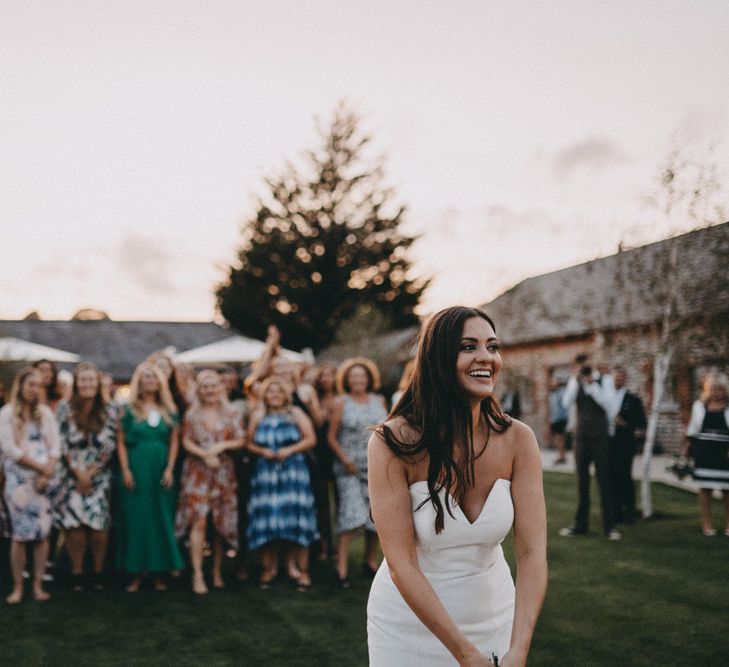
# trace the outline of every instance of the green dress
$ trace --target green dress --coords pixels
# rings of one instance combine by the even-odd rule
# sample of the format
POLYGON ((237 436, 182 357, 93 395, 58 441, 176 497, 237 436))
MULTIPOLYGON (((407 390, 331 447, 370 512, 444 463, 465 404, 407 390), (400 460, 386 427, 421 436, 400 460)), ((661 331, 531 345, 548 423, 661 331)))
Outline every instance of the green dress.
POLYGON ((162 475, 167 463, 169 442, 173 427, 161 419, 154 427, 146 420, 137 420, 129 406, 125 406, 121 422, 128 454, 129 465, 136 486, 129 491, 119 479, 117 562, 118 567, 131 573, 162 572, 182 569, 183 563, 174 533, 175 493, 173 488, 165 489, 161 484, 162 475))

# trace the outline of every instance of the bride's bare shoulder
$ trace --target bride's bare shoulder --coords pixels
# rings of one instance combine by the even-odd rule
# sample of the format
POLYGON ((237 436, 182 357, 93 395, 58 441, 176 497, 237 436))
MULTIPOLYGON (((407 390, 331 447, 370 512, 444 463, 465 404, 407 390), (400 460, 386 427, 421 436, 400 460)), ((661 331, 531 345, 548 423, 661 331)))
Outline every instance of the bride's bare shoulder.
POLYGON ((522 460, 525 458, 530 459, 535 457, 539 458, 540 454, 539 446, 533 430, 526 424, 516 419, 512 419, 509 427, 498 436, 499 441, 503 443, 505 452, 508 452, 511 456, 513 461, 522 460))
POLYGON ((384 425, 399 444, 406 446, 411 445, 415 445, 419 442, 421 437, 420 430, 416 427, 403 416, 398 416, 384 423, 384 425))
POLYGON ((401 416, 398 416, 385 422, 376 428, 371 436, 369 446, 370 450, 375 449, 389 452, 390 455, 402 458, 408 458, 411 446, 414 450, 420 442, 420 432, 408 420, 401 416))

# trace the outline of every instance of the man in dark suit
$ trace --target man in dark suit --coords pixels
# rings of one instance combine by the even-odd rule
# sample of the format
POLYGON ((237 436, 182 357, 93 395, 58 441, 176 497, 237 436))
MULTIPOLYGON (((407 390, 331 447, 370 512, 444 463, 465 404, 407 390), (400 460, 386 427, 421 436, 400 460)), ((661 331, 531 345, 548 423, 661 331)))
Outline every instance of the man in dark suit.
POLYGON ((607 414, 613 393, 612 378, 608 376, 603 376, 589 365, 587 355, 578 355, 573 366, 573 375, 569 379, 562 398, 564 408, 576 410, 575 458, 578 489, 578 506, 573 526, 564 528, 559 531, 560 536, 569 537, 588 534, 590 507, 590 464, 594 463, 600 496, 604 534, 610 540, 621 540, 621 534, 614 528, 610 475, 609 450, 609 426, 607 414))
POLYGON ((635 488, 632 476, 632 466, 638 443, 645 434, 646 419, 642 401, 638 396, 628 391, 626 386, 627 374, 624 368, 617 366, 613 371, 614 392, 608 412, 609 422, 609 437, 610 481, 614 523, 633 523, 636 518, 636 499, 635 488))

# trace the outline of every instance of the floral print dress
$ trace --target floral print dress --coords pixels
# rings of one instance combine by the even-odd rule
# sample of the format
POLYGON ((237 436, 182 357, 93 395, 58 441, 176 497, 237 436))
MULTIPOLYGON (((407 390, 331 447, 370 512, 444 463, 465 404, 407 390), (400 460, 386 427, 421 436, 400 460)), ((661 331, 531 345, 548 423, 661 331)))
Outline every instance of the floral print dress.
POLYGON ((53 420, 45 429, 37 421, 30 421, 14 435, 12 443, 3 441, 2 446, 5 454, 3 464, 5 478, 4 497, 10 523, 9 533, 13 540, 25 542, 34 541, 43 541, 48 538, 52 524, 52 509, 58 500, 60 487, 58 475, 52 476, 44 490, 40 491, 35 487, 40 474, 34 470, 19 463, 20 458, 27 457, 41 464, 47 463, 51 458, 58 459, 60 454, 57 430, 53 416, 43 414, 44 421, 53 420), (7 455, 10 450, 14 451, 11 455, 7 455))
POLYGON ((63 501, 58 505, 57 522, 63 529, 71 529, 83 526, 99 531, 108 530, 110 525, 111 460, 116 448, 118 412, 116 406, 109 404, 106 408, 102 427, 98 433, 84 433, 78 429, 71 413, 70 404, 64 401, 59 407, 57 414, 61 437, 63 501), (100 470, 92 480, 92 487, 89 494, 83 496, 78 490, 72 468, 88 468, 93 465, 100 470))
POLYGON ((337 532, 341 533, 364 526, 366 530, 374 532, 375 527, 371 517, 368 487, 367 446, 371 434, 368 429, 384 421, 388 415, 378 395, 370 394, 367 403, 359 403, 344 393, 342 421, 339 439, 342 449, 358 468, 356 474, 348 475, 341 461, 335 460, 333 468, 338 494, 337 532))
MULTIPOLYGON (((237 549, 239 540, 238 522, 237 486, 233 458, 226 453, 219 456, 220 464, 219 468, 210 468, 200 457, 188 454, 184 460, 180 484, 180 491, 176 521, 176 533, 181 538, 188 533, 193 522, 198 518, 212 514, 212 521, 216 532, 232 547, 237 549)), ((199 447, 206 450, 223 441, 241 439, 244 435, 241 412, 230 405, 223 409, 220 422, 212 429, 206 424, 199 410, 190 410, 184 418, 183 437, 191 440, 199 447)))

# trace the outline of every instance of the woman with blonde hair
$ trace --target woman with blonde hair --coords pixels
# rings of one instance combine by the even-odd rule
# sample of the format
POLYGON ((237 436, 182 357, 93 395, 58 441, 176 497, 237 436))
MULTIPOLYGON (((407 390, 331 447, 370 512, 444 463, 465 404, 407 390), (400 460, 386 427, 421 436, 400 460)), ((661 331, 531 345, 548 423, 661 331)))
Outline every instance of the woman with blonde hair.
POLYGON ((111 460, 116 448, 118 417, 117 409, 106 397, 101 374, 92 363, 81 362, 74 371, 71 399, 59 405, 57 416, 60 428, 63 471, 63 501, 58 511, 59 522, 64 530, 64 540, 71 564, 74 591, 83 590, 83 563, 87 545, 91 549, 93 570, 93 587, 102 590, 102 571, 107 550, 110 521, 111 460))
POLYGON ((312 422, 301 409, 293 405, 291 388, 281 379, 274 376, 264 381, 261 393, 264 411, 255 414, 249 427, 249 451, 258 457, 252 474, 247 535, 250 550, 261 549, 263 569, 259 583, 262 589, 269 588, 277 573, 278 547, 280 543, 293 544, 296 569, 296 583, 299 591, 304 592, 311 586, 308 547, 318 537, 314 497, 304 452, 315 447, 316 439, 312 422))
POLYGON ((51 512, 58 487, 56 473, 60 452, 58 425, 51 409, 41 402, 41 375, 35 368, 26 367, 19 372, 14 382, 9 403, 0 410, 0 450, 2 454, 5 479, 4 498, 8 509, 11 526, 11 565, 14 588, 6 600, 9 604, 16 604, 22 601, 24 590, 23 572, 26 564, 26 548, 28 543, 33 543, 33 597, 39 601, 48 600, 50 596, 43 588, 43 576, 49 550, 48 539, 52 523, 51 512))
POLYGON ((123 482, 119 492, 119 515, 117 564, 133 576, 126 590, 131 593, 138 591, 144 576, 151 572, 155 590, 162 591, 167 587, 162 578, 163 573, 181 569, 183 564, 174 533, 174 468, 179 446, 179 431, 177 411, 163 374, 155 365, 145 362, 136 369, 130 385, 129 405, 125 406, 118 437, 119 464, 123 482))
POLYGON ((687 431, 687 441, 684 447, 684 455, 688 454, 694 461, 693 477, 699 488, 698 499, 704 536, 710 537, 718 534, 713 525, 711 508, 712 502, 712 491, 716 489, 722 491, 725 510, 724 534, 729 538, 729 392, 726 384, 717 375, 710 375, 705 378, 700 399, 694 402, 687 431))
POLYGON ((219 374, 211 370, 202 370, 196 378, 196 400, 186 414, 183 427, 183 446, 188 454, 183 465, 178 510, 176 520, 176 533, 181 537, 189 532, 189 545, 192 570, 192 590, 197 594, 204 594, 208 592, 203 573, 203 552, 209 515, 211 515, 214 530, 212 579, 214 588, 224 588, 225 584, 221 573, 225 541, 232 549, 238 549, 238 521, 237 488, 234 464, 229 452, 243 447, 245 442, 241 412, 229 404, 219 374))
POLYGON ((378 566, 378 539, 370 514, 368 482, 367 445, 370 434, 368 429, 384 421, 387 415, 384 398, 376 393, 380 387, 379 371, 371 360, 358 356, 343 362, 337 372, 337 388, 340 394, 334 401, 330 421, 328 441, 335 457, 333 468, 338 494, 337 531, 339 535, 336 568, 341 588, 349 588, 348 563, 351 541, 357 528, 365 528, 365 558, 362 571, 369 577, 373 576, 378 566))

